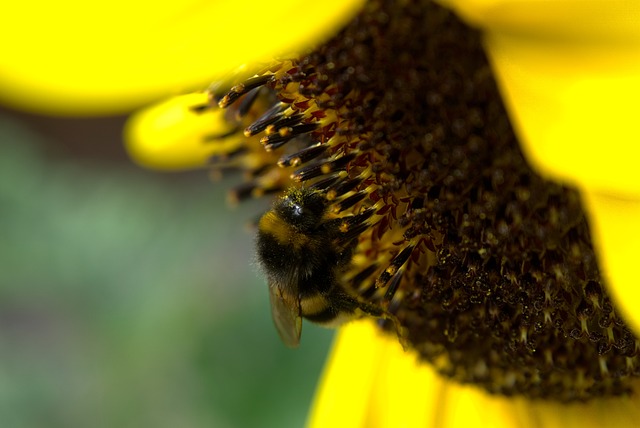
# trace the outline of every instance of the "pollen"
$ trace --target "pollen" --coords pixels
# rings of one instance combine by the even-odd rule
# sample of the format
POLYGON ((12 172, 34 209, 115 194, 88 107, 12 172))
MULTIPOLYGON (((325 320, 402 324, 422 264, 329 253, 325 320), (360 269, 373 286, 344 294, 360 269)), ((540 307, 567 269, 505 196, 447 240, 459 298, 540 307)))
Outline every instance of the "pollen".
POLYGON ((242 148, 211 160, 211 168, 218 172, 234 169, 243 171, 246 182, 231 191, 237 200, 262 195, 278 195, 291 186, 312 188, 323 193, 329 203, 332 221, 340 220, 341 239, 357 239, 351 263, 341 282, 359 299, 384 311, 393 322, 380 322, 381 327, 418 353, 421 359, 455 381, 476 385, 492 393, 560 401, 580 401, 629 393, 640 372, 639 342, 613 305, 597 266, 588 225, 577 191, 542 179, 526 164, 504 108, 477 33, 460 22, 452 14, 427 0, 370 0, 356 18, 333 39, 305 53, 268 64, 253 77, 221 91, 210 90, 211 108, 227 108, 229 122, 247 138, 242 148))

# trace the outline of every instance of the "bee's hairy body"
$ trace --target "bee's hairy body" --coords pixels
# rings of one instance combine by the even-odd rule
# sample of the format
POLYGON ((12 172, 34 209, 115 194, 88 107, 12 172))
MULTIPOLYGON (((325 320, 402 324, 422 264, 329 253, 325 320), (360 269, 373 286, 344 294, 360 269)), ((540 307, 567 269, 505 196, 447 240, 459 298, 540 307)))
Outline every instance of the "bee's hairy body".
POLYGON ((257 255, 268 280, 274 321, 281 337, 288 346, 298 346, 301 328, 301 316, 315 323, 333 325, 362 312, 380 316, 380 310, 360 301, 343 287, 341 276, 350 264, 357 239, 346 235, 341 228, 345 220, 338 218, 330 219, 327 215, 327 201, 320 192, 308 189, 293 189, 276 201, 272 209, 261 218, 257 237, 257 255))

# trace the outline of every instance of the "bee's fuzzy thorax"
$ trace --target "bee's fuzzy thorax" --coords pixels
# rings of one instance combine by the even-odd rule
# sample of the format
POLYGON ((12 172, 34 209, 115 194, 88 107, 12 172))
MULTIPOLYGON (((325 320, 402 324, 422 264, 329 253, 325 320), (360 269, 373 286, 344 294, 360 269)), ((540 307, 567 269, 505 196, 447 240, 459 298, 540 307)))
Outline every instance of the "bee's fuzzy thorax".
POLYGON ((248 183, 234 191, 238 199, 304 186, 324 196, 331 221, 346 219, 336 233, 357 243, 338 281, 360 300, 398 318, 410 347, 444 374, 460 382, 477 384, 494 393, 567 401, 628 393, 640 371, 639 342, 614 308, 599 273, 587 222, 576 191, 542 179, 529 168, 519 149, 476 32, 459 22, 452 14, 427 1, 372 0, 349 26, 333 39, 302 56, 280 61, 262 70, 256 78, 223 94, 212 93, 212 102, 230 108, 248 139, 243 151, 213 167, 238 166, 248 172, 248 183))

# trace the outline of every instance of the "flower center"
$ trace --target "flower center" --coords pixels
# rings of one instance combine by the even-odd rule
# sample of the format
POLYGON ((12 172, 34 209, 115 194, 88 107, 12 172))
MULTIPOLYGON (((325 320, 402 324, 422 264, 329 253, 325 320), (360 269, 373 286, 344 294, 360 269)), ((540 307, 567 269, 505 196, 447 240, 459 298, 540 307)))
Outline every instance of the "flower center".
MULTIPOLYGON (((476 32, 463 25, 453 15, 428 1, 372 0, 349 26, 328 42, 306 54, 269 65, 256 76, 224 93, 212 92, 212 103, 229 108, 229 120, 245 128, 246 144, 212 163, 215 168, 240 167, 249 172, 249 181, 233 191, 236 198, 282 192, 290 186, 309 186, 322 193, 329 202, 332 219, 376 211, 354 229, 342 231, 359 240, 350 264, 340 274, 341 284, 360 300, 383 311, 400 325, 401 339, 444 374, 460 382, 477 384, 495 393, 568 401, 629 393, 631 380, 639 374, 638 342, 611 303, 598 270, 587 223, 577 192, 540 178, 525 162, 507 117, 476 32)), ((393 331, 393 322, 383 327, 393 331)))

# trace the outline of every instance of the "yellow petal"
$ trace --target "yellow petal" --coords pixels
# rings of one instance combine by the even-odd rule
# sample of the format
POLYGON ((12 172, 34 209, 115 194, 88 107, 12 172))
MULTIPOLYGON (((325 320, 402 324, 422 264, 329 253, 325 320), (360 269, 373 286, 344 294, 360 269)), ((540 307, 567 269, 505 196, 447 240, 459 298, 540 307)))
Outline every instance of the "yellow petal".
POLYGON ((320 384, 308 424, 312 428, 316 427, 320 428, 334 426, 374 428, 378 427, 431 426, 429 418, 437 411, 439 389, 444 383, 428 366, 420 365, 413 354, 405 354, 394 338, 382 335, 371 321, 354 321, 341 328, 320 384))
POLYGON ((546 37, 551 44, 562 38, 572 37, 584 39, 613 40, 624 41, 630 34, 637 33, 639 6, 636 0, 469 0, 436 0, 437 2, 449 7, 469 23, 489 32, 516 35, 541 39, 546 37))
POLYGON ((240 133, 227 138, 206 141, 206 136, 224 135, 230 131, 230 126, 224 117, 225 110, 215 108, 199 114, 193 112, 192 107, 204 105, 209 101, 206 93, 195 93, 173 98, 138 112, 129 119, 125 131, 126 148, 131 158, 140 165, 150 168, 173 170, 202 167, 213 154, 233 152, 233 148, 243 143, 244 138, 240 133))
POLYGON ((607 275, 606 282, 616 285, 611 290, 616 303, 616 307, 623 311, 624 318, 633 326, 636 332, 640 332, 640 312, 637 307, 640 300, 640 293, 638 268, 640 253, 640 199, 634 200, 594 192, 586 188, 582 193, 584 202, 590 217, 594 240, 600 250, 600 261, 607 275))
MULTIPOLYGON (((436 416, 437 422, 430 426, 453 428, 481 427, 492 428, 596 428, 605 427, 628 428, 635 427, 640 413, 638 398, 626 397, 595 399, 587 403, 561 403, 538 400, 530 400, 520 397, 507 397, 490 395, 472 386, 463 386, 452 383, 445 391, 441 398, 440 414, 436 416)), ((640 386, 637 381, 635 387, 640 386)))
POLYGON ((357 321, 341 328, 320 385, 308 424, 310 428, 335 426, 355 428, 402 427, 490 428, 529 427, 562 428, 635 427, 640 414, 640 400, 638 396, 602 399, 584 403, 566 404, 490 395, 475 387, 458 385, 435 374, 429 365, 418 363, 414 353, 403 351, 395 338, 380 333, 371 321, 357 321))
POLYGON ((106 3, 66 0, 52 2, 41 0, 28 2, 6 2, 0 15, 0 101, 16 108, 51 114, 85 115, 124 112, 157 99, 203 86, 242 64, 270 60, 274 54, 292 51, 331 35, 357 12, 364 0, 337 0, 325 2, 306 2, 295 0, 237 2, 229 0, 210 1, 194 0, 167 2, 114 0, 106 3))
POLYGON ((640 244, 640 167, 640 131, 637 102, 640 97, 640 3, 634 0, 591 0, 585 1, 563 0, 441 0, 474 25, 481 27, 485 33, 485 44, 501 90, 527 158, 537 170, 549 177, 572 184, 583 190, 587 202, 601 266, 609 286, 631 321, 640 332, 640 315, 631 309, 638 304, 637 279, 633 271, 640 244))
POLYGON ((636 167, 640 155, 640 128, 637 124, 638 111, 636 100, 640 98, 640 32, 636 46, 612 45, 593 46, 570 43, 549 44, 520 40, 494 35, 487 36, 492 62, 497 69, 498 78, 528 159, 543 173, 551 177, 604 192, 640 195, 640 169, 636 167))
POLYGON ((340 331, 333 351, 329 358, 328 366, 331 371, 326 371, 320 385, 320 392, 316 398, 310 414, 309 428, 338 426, 359 427, 363 426, 367 415, 369 401, 374 393, 374 385, 376 369, 376 357, 380 352, 384 352, 384 342, 377 341, 371 326, 365 323, 353 323, 340 331), (361 353, 357 352, 360 347, 361 353))

